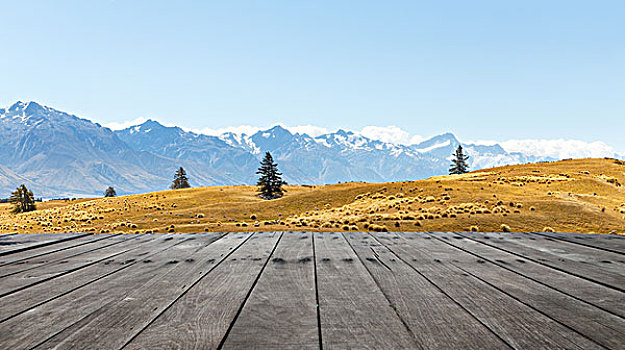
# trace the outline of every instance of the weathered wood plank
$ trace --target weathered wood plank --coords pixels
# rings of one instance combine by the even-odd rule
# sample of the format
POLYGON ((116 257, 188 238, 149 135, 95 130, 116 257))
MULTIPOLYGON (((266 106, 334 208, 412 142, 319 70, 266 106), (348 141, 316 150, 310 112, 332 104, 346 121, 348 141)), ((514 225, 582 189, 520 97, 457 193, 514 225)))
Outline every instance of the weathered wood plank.
POLYGON ((90 266, 98 262, 106 260, 138 246, 152 239, 150 236, 121 236, 127 239, 125 244, 109 246, 83 254, 47 264, 32 270, 17 273, 1 278, 0 279, 0 298, 18 291, 50 280, 64 275, 90 266))
MULTIPOLYGON (((94 314, 89 316, 58 333, 39 346, 43 348, 53 348, 84 349, 88 348, 109 349, 118 349, 134 336, 141 327, 159 314, 189 286, 204 273, 216 265, 218 260, 223 257, 223 253, 235 248, 243 242, 242 238, 247 237, 248 233, 228 235, 215 243, 224 234, 201 234, 194 237, 199 245, 195 251, 182 250, 186 255, 178 257, 179 262, 163 274, 154 275, 152 279, 141 285, 136 285, 127 294, 114 297, 106 308, 97 310, 94 314)), ((100 291, 92 288, 91 293, 100 293, 100 291)), ((123 275, 118 275, 113 278, 124 279, 123 275)))
MULTIPOLYGON (((2 278, 19 273, 24 273, 49 264, 53 264, 86 253, 119 244, 128 240, 140 237, 136 235, 117 235, 115 236, 105 236, 100 239, 92 239, 88 242, 84 242, 77 246, 66 247, 59 251, 53 251, 49 254, 45 254, 41 253, 37 255, 19 260, 0 267, 0 284, 2 278)), ((97 236, 88 236, 87 238, 92 238, 97 236)))
MULTIPOLYGON (((544 240, 540 244, 545 244, 545 248, 532 243, 539 239, 522 234, 513 237, 509 234, 491 233, 462 233, 463 236, 503 250, 524 258, 594 282, 620 291, 625 293, 625 277, 619 270, 615 268, 616 264, 598 262, 593 258, 592 254, 578 254, 568 246, 560 252, 549 246, 556 242, 544 240)), ((591 249, 580 246, 580 249, 591 249)))
POLYGON ((13 233, 0 236, 0 250, 11 250, 15 248, 19 248, 21 246, 31 245, 34 243, 40 243, 54 241, 63 238, 72 237, 81 234, 71 233, 57 233, 53 234, 41 233, 34 233, 26 234, 13 233))
MULTIPOLYGON (((131 261, 131 266, 124 270, 122 275, 114 274, 90 284, 88 288, 82 288, 23 313, 0 324, 0 348, 13 349, 27 349, 35 347, 68 327, 87 322, 92 318, 98 315, 98 310, 105 311, 117 300, 123 299, 141 285, 176 266, 172 261, 186 255, 190 252, 197 250, 201 243, 183 236, 167 241, 160 241, 169 248, 147 258, 142 258, 141 262, 131 261)), ((126 261, 111 261, 110 264, 124 264, 126 261)))
POLYGON ((154 235, 151 240, 141 245, 137 249, 133 249, 107 260, 73 272, 6 296, 0 299, 0 322, 3 322, 20 314, 82 288, 90 288, 90 284, 118 273, 126 278, 125 269, 139 262, 149 260, 151 256, 182 242, 189 238, 177 235, 154 235))
POLYGON ((566 241, 531 233, 525 234, 510 234, 511 238, 514 238, 514 242, 556 256, 560 262, 561 259, 570 260, 592 266, 599 270, 610 271, 618 275, 625 276, 625 256, 620 254, 572 243, 566 241))
POLYGON ((596 249, 609 251, 620 254, 625 255, 625 236, 608 235, 600 234, 588 234, 572 233, 538 232, 533 232, 534 234, 546 236, 566 241, 573 243, 596 248, 596 249))
POLYGON ((319 347, 313 254, 311 233, 285 233, 276 249, 272 259, 263 273, 228 335, 222 348, 226 349, 261 348, 268 349, 315 349, 319 347))
POLYGON ((532 280, 503 268, 481 257, 470 254, 457 248, 434 234, 434 240, 422 240, 423 248, 435 254, 439 252, 447 252, 449 248, 456 249, 454 256, 450 263, 459 269, 483 281, 491 286, 543 314, 601 345, 607 348, 616 349, 625 344, 625 319, 602 310, 589 304, 547 287, 532 280))
POLYGON ((45 248, 52 245, 70 240, 77 239, 84 236, 93 235, 89 233, 84 233, 80 234, 22 234, 8 237, 8 239, 0 241, 0 256, 4 256, 21 252, 28 250, 45 248))
POLYGON ((425 235, 404 233, 406 234, 374 234, 377 240, 437 285, 473 315, 514 348, 577 349, 601 349, 602 347, 546 316, 463 271, 452 264, 457 254, 452 248, 437 250, 432 250, 431 245, 426 247, 426 240, 434 239, 425 235), (409 234, 413 238, 407 240, 409 234))
POLYGON ((127 344, 123 349, 214 349, 218 347, 247 297, 279 241, 281 234, 264 232, 255 234, 237 249, 222 253, 226 256, 223 262, 192 285, 161 314, 142 328, 140 333, 127 344))
POLYGON ((475 255, 480 256, 483 260, 487 260, 503 268, 543 284, 568 295, 585 301, 602 309, 625 318, 625 293, 620 292, 584 279, 545 266, 490 246, 450 233, 435 233, 438 238, 448 237, 446 242, 475 255))
POLYGON ((396 349, 405 348, 421 348, 419 344, 413 335, 406 327, 366 269, 340 233, 315 233, 315 245, 317 269, 317 276, 323 347, 328 348, 396 349))
POLYGON ((409 328, 424 349, 509 349, 509 346, 459 305, 455 301, 400 259, 389 250, 367 234, 361 233, 350 233, 345 235, 348 241, 363 263, 409 328))
MULTIPOLYGON (((55 244, 47 249, 37 250, 26 250, 22 252, 0 257, 0 267, 17 264, 28 264, 31 259, 44 256, 50 256, 55 253, 70 249, 84 245, 93 243, 111 238, 122 234, 103 234, 99 235, 94 235, 84 236, 76 239, 55 244)), ((4 268, 0 270, 4 272, 4 268)))

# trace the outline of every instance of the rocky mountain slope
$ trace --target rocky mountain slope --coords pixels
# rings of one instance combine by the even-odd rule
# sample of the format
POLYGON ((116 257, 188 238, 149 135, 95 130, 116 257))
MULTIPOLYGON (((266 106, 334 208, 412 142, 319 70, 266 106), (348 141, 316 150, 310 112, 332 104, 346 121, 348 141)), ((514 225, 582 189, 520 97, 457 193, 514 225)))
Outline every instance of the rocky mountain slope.
MULTIPOLYGON (((217 137, 188 132, 178 127, 167 127, 153 120, 122 130, 114 131, 88 120, 32 102, 18 102, 6 109, 0 109, 0 194, 4 198, 20 183, 28 183, 38 196, 51 197, 100 195, 107 186, 114 186, 119 194, 143 192, 166 189, 176 168, 182 165, 188 171, 192 186, 243 184, 253 184, 256 178, 255 171, 264 152, 271 152, 288 182, 294 184, 323 184, 353 181, 377 182, 414 180, 447 173, 450 156, 460 143, 451 132, 437 136, 418 144, 409 146, 387 143, 344 130, 315 137, 291 132, 279 125, 250 135, 227 133, 217 137)), ((509 153, 499 146, 483 146, 466 144, 472 169, 542 160, 516 153, 509 153)))

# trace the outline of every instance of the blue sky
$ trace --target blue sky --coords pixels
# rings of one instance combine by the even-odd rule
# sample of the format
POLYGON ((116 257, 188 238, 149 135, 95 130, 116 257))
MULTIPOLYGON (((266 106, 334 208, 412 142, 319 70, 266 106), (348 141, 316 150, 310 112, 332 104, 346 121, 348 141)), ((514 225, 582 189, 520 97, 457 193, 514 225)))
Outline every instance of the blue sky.
POLYGON ((316 125, 329 129, 395 125, 410 134, 427 136, 451 130, 464 140, 567 139, 604 142, 625 153, 625 53, 625 2, 619 1, 281 1, 1 1, 0 105, 6 106, 18 100, 32 100, 105 123, 148 117, 194 129, 214 129, 242 125, 316 125))

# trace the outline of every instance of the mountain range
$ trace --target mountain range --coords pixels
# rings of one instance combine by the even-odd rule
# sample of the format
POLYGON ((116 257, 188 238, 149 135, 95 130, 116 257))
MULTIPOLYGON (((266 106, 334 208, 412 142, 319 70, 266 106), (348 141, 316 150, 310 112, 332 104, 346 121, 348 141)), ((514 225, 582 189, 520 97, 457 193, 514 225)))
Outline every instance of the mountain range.
MULTIPOLYGON (((321 184, 352 181, 378 182, 416 180, 447 173, 451 155, 461 142, 451 133, 442 134, 417 144, 407 146, 375 140, 350 131, 341 130, 314 137, 305 134, 293 133, 281 126, 277 126, 251 134, 225 133, 216 137, 187 131, 179 127, 165 126, 153 120, 121 130, 114 131, 99 124, 34 102, 18 102, 5 109, 0 109, 0 197, 7 196, 18 184, 25 183, 38 196, 53 197, 101 195, 106 187, 113 186, 119 194, 138 193, 166 189, 171 182, 174 171, 182 165, 188 172, 192 186, 255 184, 257 165, 266 152, 271 152, 287 182, 293 184, 321 184)), ((462 144, 470 158, 469 162, 472 169, 553 159, 543 158, 508 152, 498 145, 462 144)))

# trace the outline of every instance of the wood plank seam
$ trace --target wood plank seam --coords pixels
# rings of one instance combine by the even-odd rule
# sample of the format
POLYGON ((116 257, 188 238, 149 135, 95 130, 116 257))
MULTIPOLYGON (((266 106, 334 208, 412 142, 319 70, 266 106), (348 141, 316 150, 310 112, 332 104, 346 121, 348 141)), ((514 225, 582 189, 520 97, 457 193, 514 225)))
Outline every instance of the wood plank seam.
POLYGON ((72 327, 74 324, 82 322, 85 320, 90 318, 97 314, 102 309, 106 308, 113 303, 113 301, 109 301, 103 305, 92 312, 82 317, 78 320, 74 322, 54 333, 49 336, 35 345, 29 348, 29 350, 32 350, 37 348, 41 346, 54 337, 63 332, 67 329, 72 327))
POLYGON ((569 271, 563 269, 556 266, 551 265, 519 253, 516 253, 507 249, 483 242, 472 238, 468 234, 458 232, 456 233, 466 238, 484 245, 495 248, 500 250, 523 258, 558 271, 595 283, 608 288, 616 290, 620 292, 625 293, 625 289, 610 285, 595 279, 588 277, 569 271))
POLYGON ((0 252, 0 256, 4 256, 21 252, 25 251, 39 248, 71 240, 76 239, 87 236, 92 235, 92 233, 85 233, 83 234, 79 234, 74 236, 66 237, 62 239, 54 241, 40 243, 32 246, 24 247, 2 252, 0 252))
POLYGON ((449 242, 445 240, 441 239, 434 234, 430 235, 437 240, 476 257, 504 269, 523 277, 528 279, 534 282, 556 291, 569 297, 592 306, 619 318, 625 319, 624 317, 600 306, 570 294, 557 288, 521 273, 505 266, 495 261, 472 252, 461 247, 456 246, 449 242))
POLYGON ((458 265, 454 264, 455 267, 467 274, 477 279, 493 288, 497 290, 501 293, 506 295, 520 303, 541 314, 547 318, 577 334, 595 344, 601 347, 608 349, 608 348, 601 344, 600 344, 593 339, 580 332, 568 325, 552 317, 548 314, 537 308, 525 302, 500 288, 495 285, 472 273, 458 265))
POLYGON ((380 241, 373 235, 370 233, 368 234, 381 245, 387 249, 401 261, 407 265, 416 272, 423 278, 431 284, 450 300, 457 305, 474 319, 478 322, 483 326, 507 346, 511 349, 514 349, 514 347, 491 328, 483 322, 475 315, 471 312, 459 302, 453 298, 439 286, 412 265, 407 262, 392 249, 388 246, 384 244, 380 241))
MULTIPOLYGON (((179 300, 186 294, 206 276, 217 267, 244 244, 253 236, 257 233, 253 232, 238 245, 233 249, 226 254, 210 268, 192 283, 181 293, 164 308, 154 317, 150 320, 142 327, 122 345, 119 349, 120 350, 124 349, 127 346, 144 331, 153 323, 163 314, 168 310, 179 300)), ((225 235, 221 236, 224 237, 225 235)))
POLYGON ((47 251, 42 253, 19 259, 3 263, 0 263, 0 267, 18 263, 19 262, 54 253, 84 245, 93 243, 107 239, 121 235, 123 233, 115 233, 117 234, 106 235, 102 235, 102 237, 75 245, 62 248, 54 250, 47 251))
MULTIPOLYGON (((373 275, 362 259, 362 258, 356 251, 349 240, 346 238, 344 233, 341 233, 342 236, 356 256, 367 272, 371 277, 380 291, 403 325, 407 332, 411 335, 416 348, 420 348, 420 345, 416 336, 413 330, 409 326, 406 321, 402 318, 397 309, 396 305, 392 302, 388 296, 383 290, 380 284, 378 279, 373 275)), ((392 270, 381 261, 380 262, 379 255, 375 254, 378 261, 384 265, 387 269, 392 270)))
POLYGON ((128 249, 105 257, 88 263, 86 264, 75 267, 45 278, 24 286, 18 288, 11 291, 0 294, 0 298, 34 286, 65 275, 82 269, 93 265, 105 260, 110 259, 121 254, 123 254, 138 248, 140 247, 133 247, 135 248, 128 249))
POLYGON ((321 323, 321 315, 319 294, 318 281, 317 266, 316 251, 314 237, 314 232, 311 234, 312 244, 313 262, 314 280, 316 303, 316 308, 317 324, 318 332, 319 350, 323 350, 322 332, 321 323))
POLYGON ((253 291, 257 283, 264 271, 274 253, 284 234, 282 231, 266 260, 260 270, 253 282, 248 292, 244 298, 235 315, 224 335, 218 345, 216 350, 221 350, 230 332, 237 320, 245 305, 253 291))
MULTIPOLYGON (((38 307, 61 297, 100 280, 125 269, 141 261, 142 260, 137 259, 129 263, 123 265, 119 268, 115 270, 110 271, 96 278, 86 282, 67 291, 59 294, 53 297, 38 303, 34 305, 27 309, 4 318, 0 320, 0 323, 7 321, 28 311, 38 307)), ((147 258, 151 257, 163 251, 171 248, 175 246, 184 243, 190 239, 185 239, 175 244, 149 254, 143 257, 143 261, 147 258)))
POLYGON ((616 250, 604 247, 600 247, 579 242, 571 240, 568 240, 560 237, 549 235, 544 234, 540 232, 529 232, 532 234, 537 235, 543 237, 554 239, 571 244, 581 245, 582 246, 595 249, 617 254, 621 255, 625 255, 623 252, 616 250))
MULTIPOLYGON (((139 236, 134 236, 136 237, 131 237, 125 240, 122 240, 115 242, 99 247, 91 249, 78 253, 64 257, 51 260, 46 262, 46 264, 54 263, 56 262, 75 257, 101 249, 109 247, 135 239, 139 238, 139 236)), ((40 265, 36 266, 32 266, 21 270, 12 272, 4 275, 0 275, 0 278, 8 277, 17 274, 36 269, 45 265, 40 265)), ((34 258, 32 257, 27 259, 34 258)))
MULTIPOLYGON (((69 329, 75 325, 80 323, 88 319, 96 317, 100 312, 100 310, 104 309, 110 305, 113 307, 115 306, 115 300, 111 300, 104 305, 91 312, 65 327, 44 339, 36 345, 30 349, 35 349, 49 341, 58 335, 63 333, 67 329, 69 329)), ((123 267, 124 269, 133 265, 148 258, 186 242, 196 239, 195 237, 187 237, 181 241, 152 253, 147 255, 140 259, 137 259, 131 263, 123 267)), ((212 244, 225 236, 225 234, 220 234, 216 240, 209 244, 212 244)), ((112 274, 112 272, 105 275, 107 276, 112 274)), ((120 269, 113 271, 116 272, 122 269, 120 269)))

